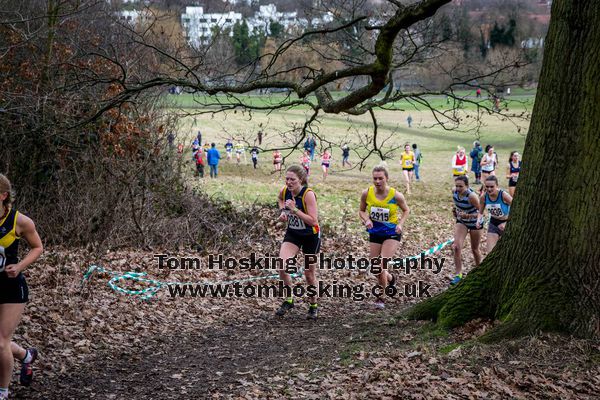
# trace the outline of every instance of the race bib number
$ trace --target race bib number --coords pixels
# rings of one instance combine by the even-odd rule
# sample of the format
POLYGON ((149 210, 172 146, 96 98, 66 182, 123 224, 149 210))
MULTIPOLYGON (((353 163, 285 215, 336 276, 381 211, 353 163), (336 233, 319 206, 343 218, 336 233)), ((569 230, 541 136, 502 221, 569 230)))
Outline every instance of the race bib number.
POLYGON ((296 215, 292 214, 288 214, 288 227, 291 229, 299 230, 303 230, 307 228, 303 220, 296 215))
POLYGON ((405 167, 411 167, 412 165, 412 161, 408 159, 406 159, 405 162, 405 167))
POLYGON ((4 247, 0 246, 0 273, 5 271, 5 261, 6 260, 5 255, 5 251, 4 247))
POLYGON ((486 205, 486 207, 488 210, 488 211, 492 217, 500 217, 504 216, 504 214, 502 210, 500 205, 496 204, 489 204, 491 205, 486 205))
POLYGON ((456 168, 457 172, 462 172, 464 171, 464 167, 462 166, 457 166, 456 168))
POLYGON ((518 178, 518 175, 513 175, 512 178, 513 181, 516 182, 517 182, 518 178))
POLYGON ((372 221, 383 222, 388 222, 390 219, 390 210, 386 208, 375 207, 371 207, 370 214, 370 218, 372 221))

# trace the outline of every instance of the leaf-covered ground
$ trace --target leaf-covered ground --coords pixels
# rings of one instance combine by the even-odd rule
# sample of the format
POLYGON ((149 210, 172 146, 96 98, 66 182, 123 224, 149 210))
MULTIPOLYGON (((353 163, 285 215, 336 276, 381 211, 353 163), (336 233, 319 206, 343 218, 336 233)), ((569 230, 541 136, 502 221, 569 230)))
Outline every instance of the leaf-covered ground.
MULTIPOLYGON (((28 273, 31 301, 14 338, 21 344, 40 348, 40 359, 35 365, 35 381, 30 388, 19 387, 15 379, 11 388, 17 399, 179 399, 184 398, 313 399, 401 399, 507 399, 511 398, 600 399, 600 343, 552 335, 537 336, 493 345, 480 345, 475 339, 494 324, 488 321, 476 321, 454 332, 439 331, 429 322, 404 321, 398 315, 418 299, 406 298, 388 301, 385 311, 373 309, 372 300, 320 299, 320 320, 313 322, 305 320, 306 304, 299 300, 296 309, 282 319, 273 315, 281 299, 236 299, 170 298, 166 290, 149 302, 115 293, 106 285, 109 276, 95 275, 83 286, 80 281, 89 264, 98 264, 117 271, 144 271, 157 280, 221 281, 250 276, 250 273, 200 270, 171 272, 159 269, 152 253, 129 249, 99 255, 80 250, 50 248, 28 273)), ((450 161, 458 144, 468 148, 474 139, 470 134, 401 127, 406 115, 379 112, 380 128, 394 134, 394 143, 418 143, 425 156, 421 169, 423 180, 406 199, 412 211, 406 223, 398 255, 410 256, 453 237, 450 190, 452 184, 450 161)), ((336 158, 333 173, 324 182, 317 168, 310 181, 318 196, 320 221, 324 239, 322 251, 330 255, 367 256, 368 243, 356 216, 361 191, 370 184, 369 171, 343 171, 336 158)), ((269 153, 262 154, 258 170, 223 162, 219 180, 194 182, 217 201, 229 200, 242 211, 255 202, 273 208, 261 217, 269 221, 269 237, 253 246, 255 253, 276 253, 283 231, 274 223, 274 198, 284 183, 280 176, 270 174, 269 153)), ((491 121, 481 136, 482 143, 493 143, 503 161, 513 149, 521 150, 525 138, 505 123, 491 121)), ((446 258, 443 270, 437 275, 427 271, 397 274, 399 285, 422 281, 431 285, 431 295, 447 289, 454 268, 450 252, 447 248, 439 255, 446 258)), ((246 119, 214 120, 206 117, 201 128, 210 141, 224 142, 224 132, 245 132, 249 128, 246 119)), ((336 115, 323 121, 323 130, 335 143, 347 140, 349 126, 372 130, 369 120, 348 121, 336 115)), ((319 271, 317 278, 330 283, 372 286, 376 280, 372 274, 346 271, 319 271)), ((283 130, 302 115, 268 113, 253 122, 270 120, 283 130)), ((163 250, 177 256, 207 257, 205 253, 199 254, 166 242, 163 250)), ((397 161, 390 160, 391 185, 405 192, 397 161)), ((473 260, 466 242, 463 257, 466 273, 473 266, 473 260)), ((416 126, 429 124, 431 117, 413 112, 416 126)), ((280 144, 271 130, 264 139, 272 145, 280 144)), ((184 130, 195 132, 189 120, 184 130)))
MULTIPOLYGON (((411 399, 492 398, 598 398, 600 394, 600 343, 557 336, 540 336, 492 345, 480 345, 474 340, 491 326, 491 322, 477 321, 455 332, 438 331, 431 323, 401 320, 397 315, 415 299, 388 301, 385 311, 374 310, 371 301, 358 302, 347 299, 325 299, 321 301, 321 317, 315 322, 305 320, 306 305, 300 299, 291 314, 279 319, 272 314, 279 301, 274 299, 172 299, 164 290, 153 300, 145 302, 115 293, 106 286, 107 276, 94 275, 88 284, 81 286, 81 276, 85 266, 99 259, 82 251, 55 250, 46 254, 30 280, 33 296, 15 338, 20 343, 38 347, 42 355, 36 364, 34 385, 27 389, 13 382, 12 389, 16 399, 179 399, 186 395, 192 398, 319 398, 407 398, 411 399)), ((225 272, 193 271, 169 273, 159 269, 151 254, 121 251, 107 254, 99 261, 118 270, 146 270, 153 276, 161 279, 228 280, 225 272)), ((348 283, 375 284, 373 275, 347 271, 320 272, 322 279, 348 283)), ((401 283, 422 279, 432 284, 432 293, 447 289, 448 269, 438 275, 422 271, 421 276, 397 274, 401 283)), ((330 248, 345 246, 342 239, 325 244, 330 248)), ((355 239, 357 249, 367 249, 363 239, 355 239)))

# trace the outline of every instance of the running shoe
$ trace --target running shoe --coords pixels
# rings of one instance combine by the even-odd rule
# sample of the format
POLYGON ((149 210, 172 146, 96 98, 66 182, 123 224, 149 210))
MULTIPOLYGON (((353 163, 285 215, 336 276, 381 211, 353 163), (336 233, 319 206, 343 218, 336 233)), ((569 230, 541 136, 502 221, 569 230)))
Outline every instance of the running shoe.
POLYGON ((293 302, 284 301, 277 311, 276 310, 276 315, 278 316, 282 316, 286 314, 286 312, 287 312, 293 308, 294 306, 293 302))
POLYGON ((391 278, 389 281, 388 286, 395 287, 396 281, 395 275, 391 273, 390 272, 391 278))
POLYGON ((458 284, 462 279, 462 274, 458 274, 451 280, 450 285, 452 286, 458 284))
POLYGON ((374 306, 378 309, 383 309, 385 308, 385 304, 383 300, 381 299, 377 299, 374 304, 374 306))
POLYGON ((318 307, 316 306, 310 305, 312 306, 309 306, 307 317, 308 320, 316 320, 318 316, 318 307))
POLYGON ((21 385, 26 386, 30 386, 33 379, 33 362, 37 359, 38 353, 37 348, 31 348, 27 349, 27 354, 31 355, 31 361, 28 363, 22 363, 20 374, 20 381, 21 385))

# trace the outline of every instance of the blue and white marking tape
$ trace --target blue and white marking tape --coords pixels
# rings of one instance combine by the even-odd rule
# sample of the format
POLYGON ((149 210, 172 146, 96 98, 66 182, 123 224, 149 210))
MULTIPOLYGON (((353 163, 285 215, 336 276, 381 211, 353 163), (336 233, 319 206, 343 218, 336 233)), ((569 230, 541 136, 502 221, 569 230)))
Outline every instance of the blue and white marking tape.
MULTIPOLYGON (((218 282, 197 282, 161 281, 148 278, 147 273, 139 272, 117 272, 109 270, 97 265, 91 265, 82 278, 82 284, 89 280, 94 272, 101 274, 106 274, 112 276, 107 285, 116 292, 132 296, 140 296, 142 300, 147 300, 153 297, 162 289, 169 286, 182 285, 211 284, 215 285, 220 284, 230 284, 275 279, 279 279, 279 274, 272 274, 261 276, 249 277, 235 280, 218 282), (127 289, 119 286, 119 282, 128 280, 143 283, 149 286, 138 290, 127 289)), ((423 256, 427 256, 438 252, 454 241, 450 240, 432 247, 414 256, 402 258, 403 260, 410 259, 417 259, 423 256)), ((304 271, 300 270, 290 276, 293 278, 301 277, 304 271)))

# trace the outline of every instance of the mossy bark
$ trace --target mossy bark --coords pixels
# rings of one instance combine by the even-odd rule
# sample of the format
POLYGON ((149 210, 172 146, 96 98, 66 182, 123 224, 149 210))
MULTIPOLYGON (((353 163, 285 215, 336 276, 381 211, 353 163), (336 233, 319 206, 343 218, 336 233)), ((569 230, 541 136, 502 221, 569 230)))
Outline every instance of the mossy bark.
POLYGON ((526 141, 521 173, 511 212, 511 218, 505 233, 492 253, 456 287, 409 310, 408 318, 436 319, 441 326, 451 328, 478 317, 498 318, 504 323, 483 338, 491 340, 541 331, 558 331, 585 337, 600 337, 600 42, 600 0, 580 2, 557 0, 553 4, 551 21, 546 41, 545 56, 530 129, 526 141))

